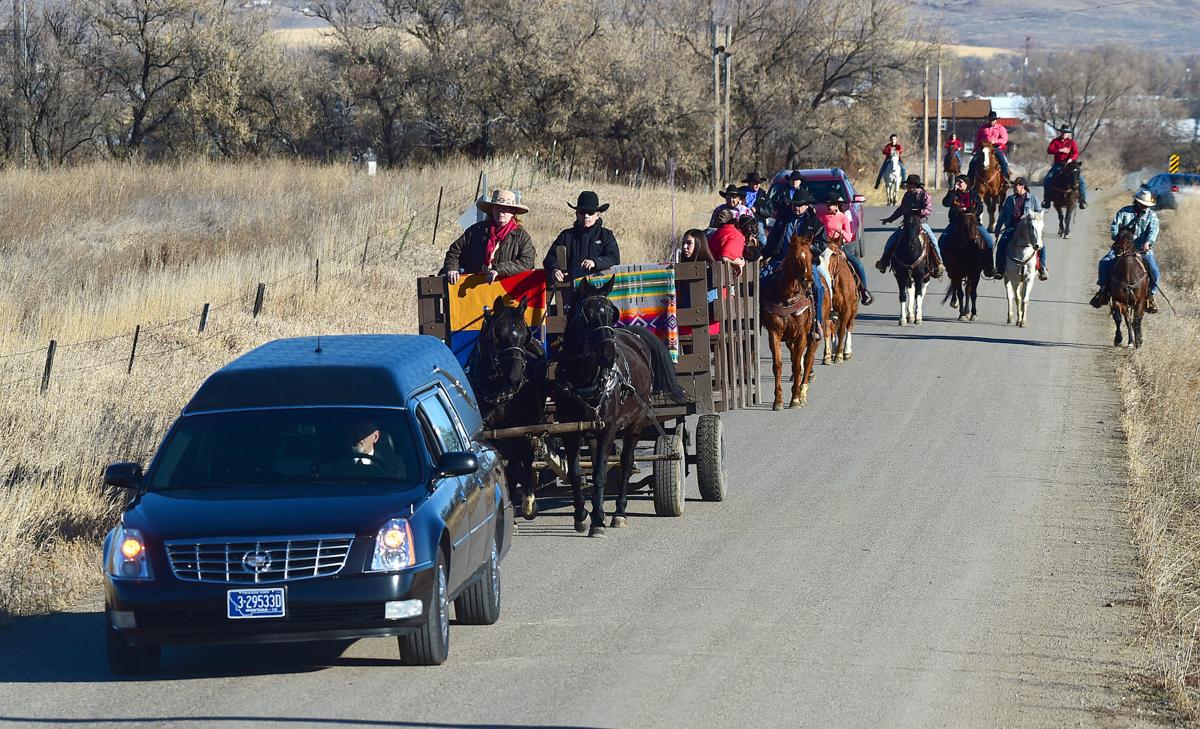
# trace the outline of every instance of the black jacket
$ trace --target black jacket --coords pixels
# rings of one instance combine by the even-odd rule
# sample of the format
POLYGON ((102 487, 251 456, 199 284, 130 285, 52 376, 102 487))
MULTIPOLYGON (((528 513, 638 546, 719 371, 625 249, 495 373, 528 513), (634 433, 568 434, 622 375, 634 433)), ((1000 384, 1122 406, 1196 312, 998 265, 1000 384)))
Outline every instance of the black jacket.
MULTIPOLYGON (((949 208, 948 214, 951 221, 955 220, 960 212, 959 208, 953 204, 957 193, 952 187, 941 202, 943 206, 949 208)), ((969 189, 971 204, 968 212, 973 212, 978 216, 982 215, 984 207, 981 199, 977 192, 973 189, 969 189)))
POLYGON ((603 227, 603 220, 599 219, 591 228, 582 228, 576 225, 561 232, 552 244, 543 262, 546 271, 565 270, 568 280, 601 272, 620 263, 619 246, 611 230, 603 227), (559 246, 565 246, 567 251, 567 261, 565 265, 559 261, 556 251, 559 246), (582 261, 592 259, 596 267, 591 271, 585 271, 582 267, 582 261))

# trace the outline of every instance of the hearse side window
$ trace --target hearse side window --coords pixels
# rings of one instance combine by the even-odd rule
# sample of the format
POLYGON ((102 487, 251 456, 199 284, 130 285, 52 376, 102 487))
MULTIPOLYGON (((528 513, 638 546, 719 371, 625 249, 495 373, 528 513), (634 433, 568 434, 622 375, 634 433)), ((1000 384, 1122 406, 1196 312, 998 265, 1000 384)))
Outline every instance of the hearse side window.
POLYGON ((418 397, 421 419, 431 432, 426 436, 432 436, 433 441, 431 449, 436 457, 442 453, 454 451, 463 451, 468 449, 461 435, 460 428, 456 426, 455 418, 449 411, 443 400, 436 391, 432 391, 418 397))

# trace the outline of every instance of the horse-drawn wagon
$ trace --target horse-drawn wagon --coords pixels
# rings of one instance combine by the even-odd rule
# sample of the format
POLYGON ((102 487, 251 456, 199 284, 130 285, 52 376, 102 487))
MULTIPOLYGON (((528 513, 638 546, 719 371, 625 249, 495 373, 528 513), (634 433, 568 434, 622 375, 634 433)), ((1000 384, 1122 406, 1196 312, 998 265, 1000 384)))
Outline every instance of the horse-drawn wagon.
MULTIPOLYGON (((649 485, 656 515, 680 516, 684 509, 685 480, 694 469, 700 497, 708 502, 725 499, 727 483, 722 413, 760 403, 758 264, 751 261, 738 276, 727 263, 682 262, 673 264, 621 267, 616 277, 637 274, 658 279, 663 307, 654 317, 622 314, 617 329, 634 324, 645 325, 666 341, 682 398, 632 393, 650 424, 636 436, 632 471, 642 477, 638 485, 649 485), (649 464, 649 478, 636 467, 649 464)), ((498 306, 508 310, 510 302, 522 302, 516 309, 535 330, 539 345, 521 344, 525 358, 532 360, 531 351, 540 352, 545 369, 530 361, 547 385, 503 422, 492 422, 483 437, 527 464, 508 480, 520 480, 526 486, 522 503, 526 519, 537 514, 533 487, 570 482, 569 450, 563 446, 573 438, 591 442, 580 457, 580 468, 595 479, 591 436, 604 428, 603 418, 563 420, 562 413, 579 411, 561 403, 561 343, 568 328, 577 288, 570 283, 546 283, 542 271, 524 273, 525 283, 519 287, 505 279, 490 285, 503 287, 488 310, 494 291, 481 276, 464 277, 456 285, 439 276, 418 279, 419 332, 441 338, 467 364, 482 341, 479 333, 498 306)), ((592 277, 601 281, 610 279, 611 272, 592 277)), ((614 454, 606 462, 615 465, 622 459, 614 454)))

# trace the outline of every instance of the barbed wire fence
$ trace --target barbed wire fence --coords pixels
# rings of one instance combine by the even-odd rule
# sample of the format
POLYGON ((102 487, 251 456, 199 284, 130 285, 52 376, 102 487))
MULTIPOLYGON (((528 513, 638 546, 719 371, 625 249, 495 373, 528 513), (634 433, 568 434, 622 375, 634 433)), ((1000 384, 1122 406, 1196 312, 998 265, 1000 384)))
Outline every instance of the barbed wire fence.
MULTIPOLYGON (((221 301, 194 303, 194 313, 164 321, 139 324, 130 332, 75 341, 50 340, 45 346, 0 354, 0 395, 21 387, 35 387, 42 395, 64 377, 124 366, 126 376, 133 376, 139 362, 188 349, 232 331, 240 321, 231 317, 222 326, 214 326, 214 315, 237 310, 257 319, 269 305, 276 307, 305 296, 320 296, 322 284, 341 278, 365 274, 369 266, 398 261, 416 232, 433 229, 432 245, 436 247, 443 220, 443 208, 454 210, 461 201, 471 205, 488 192, 482 188, 489 179, 489 171, 481 170, 479 174, 452 187, 440 186, 437 199, 410 210, 397 221, 379 225, 333 251, 315 256, 311 263, 270 280, 247 283, 245 291, 221 301), (147 347, 147 335, 165 335, 172 328, 178 328, 177 342, 160 344, 157 348, 147 347), (64 352, 78 355, 85 363, 63 367, 64 352)), ((521 162, 519 155, 495 172, 491 179, 514 187, 521 162)), ((546 169, 526 161, 531 188, 546 169)))

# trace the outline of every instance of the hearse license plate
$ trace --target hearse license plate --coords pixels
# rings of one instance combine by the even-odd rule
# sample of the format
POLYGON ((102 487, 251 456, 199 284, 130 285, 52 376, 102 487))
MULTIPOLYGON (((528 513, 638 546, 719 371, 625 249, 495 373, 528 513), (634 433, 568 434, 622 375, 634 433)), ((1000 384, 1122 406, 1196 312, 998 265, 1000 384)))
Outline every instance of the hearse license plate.
POLYGON ((285 592, 283 588, 228 589, 227 596, 227 617, 231 619, 272 618, 280 618, 285 616, 285 592))

